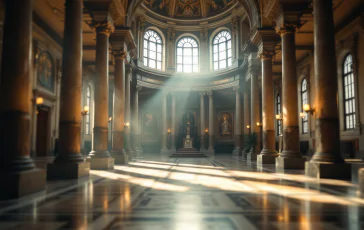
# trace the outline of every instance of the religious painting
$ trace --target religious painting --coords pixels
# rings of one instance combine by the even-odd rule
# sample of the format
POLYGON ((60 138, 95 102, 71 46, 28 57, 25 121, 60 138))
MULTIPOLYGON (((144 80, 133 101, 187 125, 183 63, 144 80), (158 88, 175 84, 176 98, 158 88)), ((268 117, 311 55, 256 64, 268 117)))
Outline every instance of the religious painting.
POLYGON ((197 17, 201 16, 201 7, 200 0, 179 0, 177 1, 176 12, 176 16, 179 17, 197 17))
POLYGON ((222 112, 219 118, 219 129, 220 137, 232 137, 233 132, 232 125, 233 127, 233 122, 231 114, 227 112, 222 112))
POLYGON ((195 117, 193 113, 191 112, 185 112, 187 113, 183 114, 182 119, 182 125, 184 125, 195 126, 195 117))
POLYGON ((158 121, 157 121, 155 113, 148 112, 144 114, 142 118, 142 126, 143 130, 142 135, 143 141, 153 141, 157 140, 159 135, 157 135, 158 133, 158 121))
POLYGON ((54 87, 54 68, 52 60, 50 54, 47 52, 41 52, 39 55, 37 71, 38 81, 40 85, 47 89, 51 91, 53 91, 54 87))

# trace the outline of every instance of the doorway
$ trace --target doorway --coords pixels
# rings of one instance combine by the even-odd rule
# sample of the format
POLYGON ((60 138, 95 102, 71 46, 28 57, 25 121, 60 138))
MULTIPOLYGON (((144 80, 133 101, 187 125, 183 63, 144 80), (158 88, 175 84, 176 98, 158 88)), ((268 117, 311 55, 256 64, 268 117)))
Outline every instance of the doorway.
POLYGON ((36 156, 39 157, 43 157, 48 155, 47 152, 48 142, 49 132, 48 134, 49 128, 48 130, 49 122, 49 112, 48 108, 44 107, 46 108, 38 108, 37 113, 37 119, 36 140, 36 156))

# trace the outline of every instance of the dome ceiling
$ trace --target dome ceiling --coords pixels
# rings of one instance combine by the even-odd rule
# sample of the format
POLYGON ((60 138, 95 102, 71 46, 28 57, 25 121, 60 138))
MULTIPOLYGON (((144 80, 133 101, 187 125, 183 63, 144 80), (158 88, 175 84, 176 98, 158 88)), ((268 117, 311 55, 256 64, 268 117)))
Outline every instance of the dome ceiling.
POLYGON ((149 9, 160 15, 167 16, 172 18, 187 19, 195 19, 209 17, 216 15, 225 11, 231 8, 237 0, 144 0, 144 5, 149 9))

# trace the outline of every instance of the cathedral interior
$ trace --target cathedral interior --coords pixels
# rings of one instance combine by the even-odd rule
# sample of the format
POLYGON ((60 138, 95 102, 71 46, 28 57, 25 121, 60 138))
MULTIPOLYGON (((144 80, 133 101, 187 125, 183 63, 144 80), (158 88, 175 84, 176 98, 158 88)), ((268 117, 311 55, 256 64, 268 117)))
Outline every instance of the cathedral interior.
POLYGON ((364 124, 364 92, 359 91, 364 84, 364 1, 360 0, 0 0, 0 229, 103 229, 254 230, 309 229, 352 230, 364 229, 364 124))

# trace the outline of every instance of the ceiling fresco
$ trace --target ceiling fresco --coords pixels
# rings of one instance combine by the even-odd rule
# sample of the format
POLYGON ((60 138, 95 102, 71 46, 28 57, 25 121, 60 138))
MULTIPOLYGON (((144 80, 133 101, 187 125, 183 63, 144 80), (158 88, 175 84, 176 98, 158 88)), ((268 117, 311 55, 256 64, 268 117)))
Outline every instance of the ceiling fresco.
POLYGON ((203 0, 205 1, 199 0, 144 0, 144 4, 150 9, 155 12, 161 15, 176 18, 181 18, 185 19, 192 18, 209 17, 220 13, 228 9, 233 6, 236 0, 203 0))

